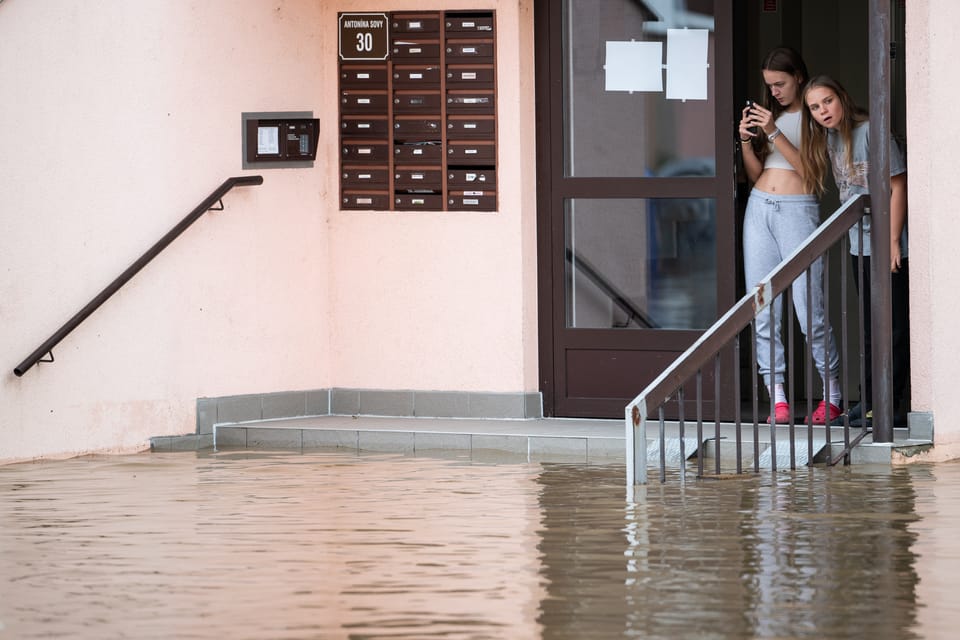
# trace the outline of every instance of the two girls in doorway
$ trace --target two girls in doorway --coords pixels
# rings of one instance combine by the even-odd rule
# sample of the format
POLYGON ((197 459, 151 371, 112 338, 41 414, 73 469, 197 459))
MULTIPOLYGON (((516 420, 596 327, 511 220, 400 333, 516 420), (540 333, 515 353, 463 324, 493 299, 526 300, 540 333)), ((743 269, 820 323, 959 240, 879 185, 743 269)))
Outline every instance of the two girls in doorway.
MULTIPOLYGON (((766 91, 763 106, 750 103, 743 109, 738 131, 747 178, 754 184, 748 200, 743 225, 744 269, 748 287, 758 282, 813 233, 819 224, 819 209, 815 185, 806 178, 801 154, 802 94, 809 77, 805 63, 796 51, 785 47, 772 50, 764 59, 761 68, 766 91)), ((828 375, 824 382, 824 398, 812 415, 813 424, 824 424, 840 416, 841 392, 839 381, 839 358, 832 330, 823 314, 822 258, 811 266, 811 290, 808 297, 806 278, 801 277, 792 285, 793 303, 802 331, 811 349, 817 372, 828 375)), ((784 386, 785 360, 781 331, 782 298, 773 301, 773 359, 771 363, 770 314, 765 311, 756 317, 757 361, 774 407, 769 422, 786 423, 791 419, 791 410, 784 386)))
MULTIPOLYGON (((869 194, 869 152, 870 144, 868 114, 856 105, 848 93, 838 82, 827 76, 818 76, 807 83, 803 91, 803 127, 802 160, 804 189, 819 195, 823 193, 828 167, 832 169, 842 203, 859 194, 869 194)), ((909 297, 906 220, 907 213, 905 157, 892 136, 889 143, 890 187, 890 256, 892 320, 892 388, 894 401, 906 402, 906 389, 909 378, 909 297)), ((863 287, 861 293, 864 312, 864 329, 865 377, 861 390, 861 402, 849 410, 850 423, 855 426, 867 426, 870 418, 870 400, 872 396, 871 371, 870 216, 863 218, 863 244, 861 261, 860 232, 856 225, 850 231, 850 252, 855 272, 862 268, 863 287)))

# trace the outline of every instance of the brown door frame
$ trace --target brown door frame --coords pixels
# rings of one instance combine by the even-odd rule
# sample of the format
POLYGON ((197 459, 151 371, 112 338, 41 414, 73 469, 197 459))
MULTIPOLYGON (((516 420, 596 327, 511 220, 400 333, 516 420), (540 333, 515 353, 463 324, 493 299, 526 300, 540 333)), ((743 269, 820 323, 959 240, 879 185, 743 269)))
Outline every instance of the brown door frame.
MULTIPOLYGON (((715 32, 716 175, 712 177, 658 178, 569 178, 563 176, 562 115, 557 105, 562 105, 562 3, 555 0, 534 0, 535 21, 538 233, 538 287, 540 389, 542 393, 545 416, 620 417, 624 406, 633 398, 568 398, 563 391, 568 377, 562 366, 567 348, 611 349, 610 369, 604 375, 642 379, 635 365, 637 354, 650 364, 648 372, 663 368, 701 335, 699 331, 665 330, 569 329, 565 328, 563 202, 574 197, 609 198, 708 197, 716 200, 718 281, 718 315, 735 301, 736 285, 735 253, 737 226, 735 222, 735 173, 733 57, 733 0, 715 0, 715 32)), ((713 389, 713 382, 704 378, 704 387, 713 389)), ((635 394, 643 390, 639 383, 635 394)))

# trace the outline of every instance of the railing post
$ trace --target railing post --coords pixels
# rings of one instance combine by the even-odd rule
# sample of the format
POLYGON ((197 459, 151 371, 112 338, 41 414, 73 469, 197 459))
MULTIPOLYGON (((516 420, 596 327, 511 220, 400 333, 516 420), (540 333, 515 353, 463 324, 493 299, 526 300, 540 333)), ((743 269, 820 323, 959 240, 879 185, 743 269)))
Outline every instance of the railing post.
POLYGON ((890 200, 889 143, 890 137, 889 114, 889 49, 890 45, 889 0, 870 0, 868 15, 870 39, 869 52, 870 126, 869 177, 872 215, 871 228, 871 266, 872 344, 873 442, 893 442, 892 351, 892 303, 890 261, 890 200))

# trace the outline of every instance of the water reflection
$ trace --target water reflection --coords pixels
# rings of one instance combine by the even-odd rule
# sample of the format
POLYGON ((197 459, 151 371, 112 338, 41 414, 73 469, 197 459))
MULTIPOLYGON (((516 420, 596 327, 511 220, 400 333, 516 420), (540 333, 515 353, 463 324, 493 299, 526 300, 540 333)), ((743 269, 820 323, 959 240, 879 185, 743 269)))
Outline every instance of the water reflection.
POLYGON ((0 468, 0 638, 167 638, 805 638, 949 638, 960 617, 954 602, 960 551, 953 538, 960 520, 960 464, 885 470, 812 470, 723 481, 652 484, 626 500, 623 466, 506 463, 385 455, 222 452, 215 454, 168 454, 80 459, 0 468))

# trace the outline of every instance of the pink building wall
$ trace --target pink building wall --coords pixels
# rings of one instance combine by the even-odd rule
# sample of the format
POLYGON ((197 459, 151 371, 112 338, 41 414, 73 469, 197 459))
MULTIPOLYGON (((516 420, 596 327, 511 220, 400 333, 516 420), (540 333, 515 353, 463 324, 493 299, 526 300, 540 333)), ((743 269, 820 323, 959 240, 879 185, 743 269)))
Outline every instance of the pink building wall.
MULTIPOLYGON (((196 398, 332 387, 529 393, 537 391, 536 236, 532 1, 446 0, 442 3, 219 0, 192 2, 106 0, 87 4, 51 0, 0 3, 0 127, 0 364, 0 461, 144 449, 150 436, 193 432, 196 398), (497 10, 500 209, 497 213, 375 213, 339 211, 337 172, 337 12, 459 8, 497 10), (229 175, 264 174, 264 185, 237 189, 225 197, 226 211, 208 214, 53 351, 57 359, 15 378, 12 368, 229 175), (320 150, 313 169, 241 170, 240 114, 246 111, 313 111, 321 124, 320 150)), ((960 456, 960 427, 951 420, 958 351, 955 243, 958 187, 949 143, 960 126, 950 112, 958 96, 949 79, 958 45, 936 25, 956 24, 960 7, 944 0, 907 3, 907 51, 914 409, 934 415, 936 450, 920 459, 960 456)))
POLYGON ((519 113, 532 114, 532 18, 529 3, 445 3, 445 7, 495 8, 499 13, 500 116, 502 180, 499 213, 429 214, 346 213, 338 211, 337 11, 410 9, 409 3, 331 3, 308 0, 105 1, 89 4, 54 0, 0 4, 0 119, 4 130, 0 165, 0 363, 0 462, 102 451, 141 451, 152 436, 194 432, 197 398, 338 387, 471 391, 536 391, 535 203, 532 126, 521 126, 519 113), (225 197, 226 211, 208 213, 55 349, 56 363, 39 365, 17 379, 11 370, 25 357, 230 175, 263 174, 263 186, 237 188, 225 197), (312 110, 321 123, 319 153, 313 169, 241 170, 241 112, 312 110))

